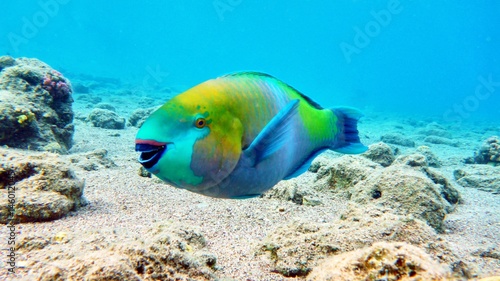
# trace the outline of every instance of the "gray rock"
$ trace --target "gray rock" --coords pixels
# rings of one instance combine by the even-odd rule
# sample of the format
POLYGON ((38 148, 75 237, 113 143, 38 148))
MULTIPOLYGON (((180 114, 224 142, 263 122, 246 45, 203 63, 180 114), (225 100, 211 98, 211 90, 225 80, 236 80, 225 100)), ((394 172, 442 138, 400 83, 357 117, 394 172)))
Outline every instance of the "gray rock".
POLYGON ((397 133, 389 133, 381 136, 381 141, 392 144, 404 146, 409 147, 413 147, 415 146, 415 142, 405 137, 401 134, 397 133))
POLYGON ((418 152, 425 156, 428 166, 439 168, 442 165, 441 162, 432 151, 428 146, 419 146, 417 149, 418 152))
POLYGON ((292 182, 282 182, 277 185, 268 191, 264 193, 261 197, 270 199, 271 198, 286 201, 290 201, 296 204, 303 205, 313 206, 321 204, 321 201, 317 199, 315 193, 306 186, 298 185, 292 182))
POLYGON ((424 140, 425 142, 435 144, 441 144, 455 147, 459 147, 460 146, 460 142, 455 140, 452 140, 447 138, 436 136, 427 136, 424 140))
POLYGON ((342 157, 334 159, 327 165, 320 167, 316 175, 315 189, 320 190, 330 190, 336 193, 340 192, 342 193, 349 192, 349 188, 351 188, 359 182, 365 179, 376 170, 382 168, 381 165, 363 157, 355 156, 342 156, 342 157))
POLYGON ((0 71, 1 71, 5 68, 15 65, 15 59, 9 56, 0 56, 0 71))
POLYGON ((472 253, 473 255, 483 257, 495 259, 500 260, 500 250, 493 246, 486 249, 478 249, 472 253))
POLYGON ((441 128, 430 127, 426 127, 428 128, 418 130, 417 133, 420 134, 428 136, 436 136, 446 138, 451 138, 452 136, 453 135, 449 132, 441 128))
POLYGON ((93 171, 98 170, 102 168, 106 168, 117 167, 113 160, 108 157, 108 151, 104 149, 99 149, 97 150, 80 154, 72 154, 68 157, 72 164, 83 169, 87 171, 93 171))
POLYGON ((77 93, 89 93, 90 91, 89 87, 86 85, 80 82, 77 82, 73 84, 73 90, 77 93))
POLYGON ((0 73, 0 145, 6 145, 17 148, 65 153, 71 147, 74 130, 72 105, 73 101, 71 83, 58 72, 46 64, 36 59, 20 58, 14 60, 9 57, 0 57, 0 62, 3 62, 3 69, 0 73))
POLYGON ((83 197, 84 182, 77 178, 67 162, 63 161, 57 154, 36 154, 29 156, 25 155, 18 151, 4 149, 0 149, 0 189, 7 191, 1 193, 0 202, 0 223, 6 223, 12 220, 12 223, 45 221, 54 220, 62 217, 71 211, 75 210, 87 202, 83 197), (9 190, 14 195, 9 197, 9 190), (14 202, 8 201, 14 198, 14 202))
POLYGON ((465 187, 478 189, 494 193, 495 194, 500 194, 500 166, 495 167, 486 165, 468 165, 468 166, 454 171, 454 176, 457 181, 457 183, 465 187))
POLYGON ((128 121, 131 126, 134 126, 140 128, 149 115, 151 115, 155 110, 159 108, 160 107, 151 107, 153 108, 142 109, 138 109, 133 112, 132 113, 128 121))
POLYGON ((90 122, 96 127, 108 129, 125 129, 125 118, 118 116, 115 112, 105 109, 101 109, 97 108, 92 110, 87 119, 90 122))
POLYGON ((426 174, 428 178, 432 180, 438 187, 440 191, 441 197, 445 199, 451 206, 447 206, 447 212, 452 212, 454 208, 455 204, 463 203, 460 194, 457 189, 455 189, 448 179, 436 170, 432 168, 428 167, 424 167, 420 170, 426 174))
POLYGON ((415 154, 405 155, 399 156, 394 162, 393 164, 398 165, 406 165, 414 167, 423 167, 428 166, 427 158, 422 154, 420 153, 413 153, 415 154))
POLYGON ((394 154, 391 148, 386 144, 382 142, 378 142, 380 143, 373 144, 369 146, 369 150, 361 155, 385 167, 390 166, 395 159, 395 158, 394 154))
POLYGON ((101 102, 102 100, 102 98, 98 96, 89 94, 82 94, 77 97, 78 102, 79 101, 81 101, 86 102, 92 104, 97 104, 101 102))
POLYGON ((116 109, 113 105, 106 103, 99 103, 95 105, 95 108, 105 109, 115 112, 116 110, 116 109))

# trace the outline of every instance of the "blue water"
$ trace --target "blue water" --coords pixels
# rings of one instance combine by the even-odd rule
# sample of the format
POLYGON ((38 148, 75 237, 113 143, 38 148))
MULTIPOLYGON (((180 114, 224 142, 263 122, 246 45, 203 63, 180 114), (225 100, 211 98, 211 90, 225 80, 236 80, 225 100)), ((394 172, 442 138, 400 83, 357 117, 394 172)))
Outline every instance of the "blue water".
POLYGON ((351 105, 368 111, 414 116, 428 116, 444 122, 455 122, 479 120, 497 121, 500 117, 500 1, 396 1, 388 0, 366 1, 283 1, 218 0, 202 1, 145 1, 5 0, 0 2, 0 54, 8 54, 15 57, 35 57, 64 72, 81 73, 118 78, 127 83, 146 86, 173 86, 182 90, 213 77, 240 70, 254 70, 269 73, 292 85, 324 106, 351 105))

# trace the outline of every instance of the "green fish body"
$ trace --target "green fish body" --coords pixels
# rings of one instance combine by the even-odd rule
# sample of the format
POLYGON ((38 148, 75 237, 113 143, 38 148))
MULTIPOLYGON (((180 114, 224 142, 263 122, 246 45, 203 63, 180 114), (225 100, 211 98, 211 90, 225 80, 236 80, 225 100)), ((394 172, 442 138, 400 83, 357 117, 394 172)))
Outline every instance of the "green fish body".
POLYGON ((171 99, 146 119, 136 136, 136 151, 142 152, 138 161, 149 171, 171 185, 204 195, 220 198, 247 198, 257 196, 268 190, 281 180, 295 177, 306 171, 315 157, 327 149, 350 154, 362 153, 368 149, 360 143, 357 128, 357 122, 361 115, 357 110, 350 108, 325 109, 287 84, 267 74, 248 72, 242 72, 224 76, 204 82, 171 99))

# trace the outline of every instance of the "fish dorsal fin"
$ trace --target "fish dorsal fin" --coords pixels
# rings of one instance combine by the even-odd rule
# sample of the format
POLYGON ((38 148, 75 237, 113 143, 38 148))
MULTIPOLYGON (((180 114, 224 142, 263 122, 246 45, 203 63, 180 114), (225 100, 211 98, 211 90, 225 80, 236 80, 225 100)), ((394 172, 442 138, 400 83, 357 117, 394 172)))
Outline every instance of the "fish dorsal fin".
POLYGON ((292 118, 298 111, 297 109, 300 101, 297 99, 290 102, 279 112, 271 120, 262 130, 252 142, 248 148, 243 151, 245 156, 251 159, 251 165, 254 167, 278 150, 283 146, 288 138, 289 138, 288 133, 291 129, 293 125, 292 118))
POLYGON ((255 72, 248 71, 244 72, 238 72, 221 76, 224 77, 257 77, 261 79, 269 79, 282 86, 288 88, 292 90, 302 97, 306 102, 312 106, 317 109, 323 109, 323 107, 310 98, 293 87, 282 81, 268 74, 260 72, 255 72))

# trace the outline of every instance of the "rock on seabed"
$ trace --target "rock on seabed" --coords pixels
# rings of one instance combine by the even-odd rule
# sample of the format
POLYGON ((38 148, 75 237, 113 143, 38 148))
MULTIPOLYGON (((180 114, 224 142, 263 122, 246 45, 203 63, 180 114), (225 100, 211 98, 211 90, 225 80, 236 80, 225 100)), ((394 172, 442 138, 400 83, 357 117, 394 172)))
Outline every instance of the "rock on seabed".
POLYGON ((48 65, 36 59, 24 58, 15 59, 4 55, 0 60, 0 145, 6 145, 17 148, 64 153, 71 147, 74 130, 72 105, 73 101, 71 83, 59 72, 53 69, 48 65))
POLYGON ((28 155, 16 150, 0 149, 0 223, 16 223, 46 221, 54 220, 62 217, 71 211, 75 210, 87 202, 83 196, 84 181, 77 178, 67 162, 62 160, 59 155, 50 153, 32 153, 28 155), (9 191, 14 193, 14 209, 12 213, 9 191))

